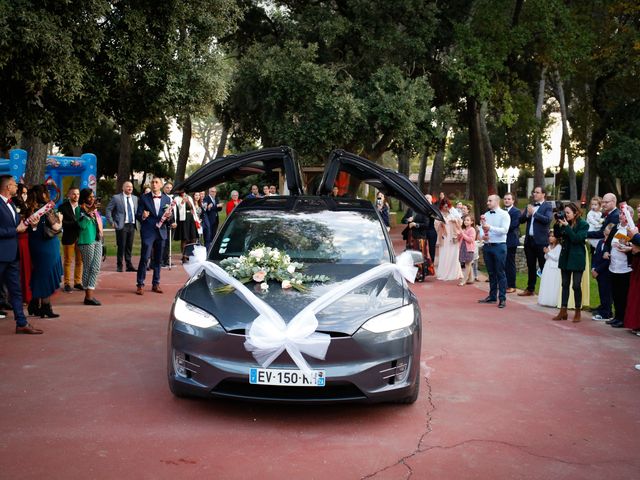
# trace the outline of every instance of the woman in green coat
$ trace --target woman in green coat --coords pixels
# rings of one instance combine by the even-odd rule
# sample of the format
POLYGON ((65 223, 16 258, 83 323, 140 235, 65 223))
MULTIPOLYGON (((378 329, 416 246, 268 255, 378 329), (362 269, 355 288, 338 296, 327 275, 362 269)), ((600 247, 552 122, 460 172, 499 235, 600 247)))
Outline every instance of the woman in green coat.
POLYGON ((552 320, 564 320, 568 319, 567 308, 571 283, 573 287, 575 303, 575 311, 573 322, 579 322, 581 318, 582 295, 581 280, 586 267, 586 254, 585 243, 589 226, 587 222, 581 218, 581 211, 575 203, 568 203, 564 209, 564 218, 558 218, 560 240, 562 248, 558 264, 561 271, 562 284, 561 307, 559 312, 552 320))

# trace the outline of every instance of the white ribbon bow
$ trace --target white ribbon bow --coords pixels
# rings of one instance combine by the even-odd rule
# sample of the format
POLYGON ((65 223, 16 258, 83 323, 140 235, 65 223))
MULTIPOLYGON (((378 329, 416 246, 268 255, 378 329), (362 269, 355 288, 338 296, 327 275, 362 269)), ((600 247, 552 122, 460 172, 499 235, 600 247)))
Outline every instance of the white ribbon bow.
POLYGON ((184 267, 190 277, 199 274, 202 270, 223 283, 233 287, 236 293, 258 313, 258 317, 253 321, 246 334, 245 348, 252 353, 255 359, 262 367, 267 368, 285 349, 303 373, 310 374, 312 371, 302 353, 324 361, 331 339, 330 335, 316 332, 318 325, 316 314, 353 290, 374 280, 392 273, 400 283, 403 278, 413 283, 418 269, 413 264, 411 254, 405 252, 397 257, 396 264, 387 263, 375 267, 337 286, 312 302, 302 310, 287 324, 281 316, 269 305, 248 289, 243 283, 232 277, 220 266, 206 260, 206 248, 202 246, 195 246, 191 257, 184 267))

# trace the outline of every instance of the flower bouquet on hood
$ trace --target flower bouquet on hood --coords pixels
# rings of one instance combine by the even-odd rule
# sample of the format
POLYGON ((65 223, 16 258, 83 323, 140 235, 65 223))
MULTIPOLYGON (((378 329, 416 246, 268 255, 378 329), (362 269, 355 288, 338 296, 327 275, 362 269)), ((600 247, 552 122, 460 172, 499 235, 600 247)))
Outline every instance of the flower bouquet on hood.
MULTIPOLYGON (((225 259, 220 262, 220 266, 231 276, 243 283, 255 282, 259 284, 262 292, 268 291, 270 280, 280 282, 282 290, 292 288, 302 292, 309 290, 305 283, 329 281, 329 277, 322 275, 306 275, 301 272, 304 264, 297 262, 292 262, 290 256, 275 248, 267 247, 263 245, 256 245, 248 254, 225 259)), ((216 293, 230 293, 235 289, 228 285, 216 289, 216 293)))

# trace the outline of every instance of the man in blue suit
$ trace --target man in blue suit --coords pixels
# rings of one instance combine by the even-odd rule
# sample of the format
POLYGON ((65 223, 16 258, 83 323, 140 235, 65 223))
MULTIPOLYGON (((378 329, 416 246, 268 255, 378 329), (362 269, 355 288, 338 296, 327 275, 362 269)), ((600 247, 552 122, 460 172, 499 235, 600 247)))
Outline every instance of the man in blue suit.
POLYGON ((529 296, 534 295, 537 276, 537 264, 542 271, 545 261, 545 257, 544 248, 548 246, 550 225, 553 218, 553 208, 551 204, 546 201, 546 193, 543 187, 539 186, 534 188, 532 195, 534 200, 522 213, 520 219, 520 223, 526 223, 524 249, 527 262, 528 276, 527 288, 518 294, 520 296, 529 296))
POLYGON ((506 243, 507 247, 507 253, 505 271, 507 282, 507 286, 506 293, 515 293, 516 289, 516 259, 517 249, 520 243, 519 238, 520 219, 521 213, 514 204, 516 203, 514 194, 508 191, 503 198, 505 209, 510 217, 510 225, 508 230, 506 243))
POLYGON ((0 179, 0 283, 4 283, 10 296, 10 302, 12 306, 16 323, 16 334, 42 334, 43 330, 34 327, 27 320, 23 311, 22 296, 19 273, 18 245, 17 234, 25 231, 28 227, 23 224, 11 200, 17 192, 17 185, 13 177, 9 175, 2 175, 0 179))
MULTIPOLYGON (((171 207, 171 198, 162 192, 163 181, 155 176, 151 182, 151 191, 139 198, 136 217, 140 223, 141 243, 141 253, 137 273, 137 294, 142 296, 146 273, 147 263, 152 251, 153 255, 151 265, 153 270, 152 291, 159 293, 163 293, 160 287, 160 281, 161 261, 163 253, 163 244, 168 237, 167 232, 167 225, 173 222, 172 218, 164 222, 160 227, 156 226, 160 221, 165 211, 171 207)), ((171 225, 173 229, 176 225, 171 225)))
POLYGON ((214 186, 209 189, 208 193, 203 200, 203 224, 207 227, 204 231, 204 239, 206 248, 208 249, 217 231, 219 220, 218 212, 221 211, 224 204, 219 202, 217 195, 217 188, 214 186))

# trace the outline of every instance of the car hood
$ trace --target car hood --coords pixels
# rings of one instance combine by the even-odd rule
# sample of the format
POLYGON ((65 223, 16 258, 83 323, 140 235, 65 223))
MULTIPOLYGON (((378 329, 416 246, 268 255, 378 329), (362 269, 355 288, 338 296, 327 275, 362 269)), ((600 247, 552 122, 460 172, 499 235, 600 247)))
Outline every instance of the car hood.
MULTIPOLYGON (((316 315, 319 323, 317 331, 330 333, 335 336, 354 334, 366 320, 387 311, 400 307, 408 301, 404 286, 390 275, 370 282, 351 292, 316 315)), ((301 292, 291 289, 283 290, 277 282, 269 282, 269 290, 265 293, 261 293, 257 284, 251 281, 246 287, 254 290, 258 296, 278 312, 286 322, 290 321, 297 313, 314 300, 338 285, 376 266, 366 265, 307 264, 304 272, 310 275, 328 275, 330 282, 310 284, 307 292, 301 292)), ((198 277, 186 285, 180 292, 180 296, 183 300, 208 312, 215 316, 227 332, 243 334, 258 314, 247 303, 234 293, 218 293, 214 291, 223 284, 202 272, 198 277)))

